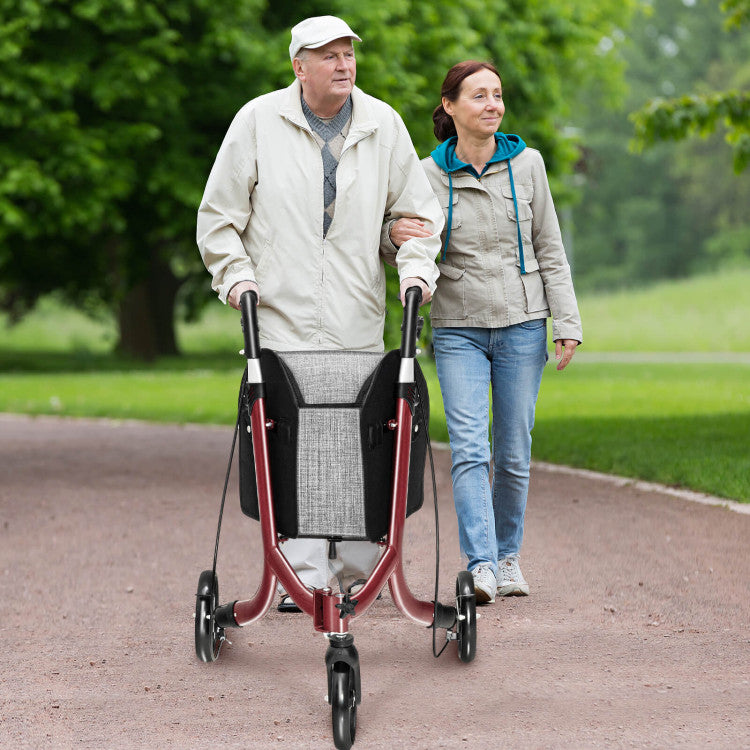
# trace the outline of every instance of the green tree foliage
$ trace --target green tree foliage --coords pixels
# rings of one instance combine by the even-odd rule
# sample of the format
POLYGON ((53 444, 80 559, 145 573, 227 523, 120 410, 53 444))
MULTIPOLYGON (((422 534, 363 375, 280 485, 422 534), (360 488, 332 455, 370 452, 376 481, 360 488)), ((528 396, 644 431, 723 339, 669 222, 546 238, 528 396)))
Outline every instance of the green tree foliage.
POLYGON ((402 113, 422 156, 434 148, 431 117, 446 70, 462 58, 495 60, 503 76, 508 110, 505 127, 543 151, 554 180, 570 170, 578 152, 562 127, 577 86, 607 88, 617 81, 619 60, 597 47, 601 37, 625 22, 630 6, 614 0, 593 4, 584 0, 434 0, 431 4, 415 0, 306 1, 268 0, 0 0, 0 275, 3 307, 20 316, 43 294, 57 289, 79 305, 103 303, 118 315, 121 350, 145 357, 176 351, 173 321, 178 293, 189 310, 211 297, 194 242, 195 213, 211 163, 232 116, 247 99, 288 84, 292 77, 287 51, 290 26, 307 16, 334 12, 349 21, 365 40, 358 50, 358 82, 364 90, 392 103, 402 113))
MULTIPOLYGON (((738 174, 750 164, 750 81, 746 81, 744 87, 721 91, 691 94, 673 98, 655 98, 633 116, 638 142, 641 146, 665 139, 680 140, 693 135, 707 136, 722 126, 726 129, 726 140, 731 146, 734 156, 734 169, 738 174)), ((750 19, 750 0, 726 0, 720 5, 728 15, 726 25, 728 29, 735 29, 750 19)))
POLYGON ((194 248, 195 215, 210 153, 215 150, 229 119, 254 88, 273 78, 265 49, 267 40, 258 22, 260 2, 220 0, 2 0, 0 7, 0 267, 5 307, 17 315, 31 307, 40 295, 60 288, 73 302, 103 301, 118 315, 121 350, 146 357, 176 351, 172 313, 178 286, 200 272, 194 248))
POLYGON ((440 102, 440 84, 451 65, 468 58, 493 61, 501 73, 507 110, 502 130, 520 133, 529 144, 542 150, 553 178, 561 177, 572 169, 578 154, 574 140, 564 130, 578 89, 596 84, 601 90, 619 86, 622 72, 618 57, 600 52, 600 39, 628 20, 634 4, 610 1, 593 4, 584 0, 499 0, 490 4, 483 0, 435 0, 429 3, 405 0, 384 0, 378 3, 361 3, 355 6, 339 0, 340 11, 358 27, 366 30, 358 64, 358 82, 369 92, 388 101, 404 116, 418 152, 425 157, 436 145, 432 130, 431 113, 440 102))
POLYGON ((633 133, 629 113, 640 109, 654 96, 672 97, 678 91, 699 88, 707 90, 750 81, 750 33, 727 34, 723 29, 724 19, 714 0, 653 0, 619 32, 620 43, 614 47, 627 65, 625 95, 615 108, 602 108, 585 90, 579 98, 581 107, 575 122, 580 127, 583 153, 577 176, 582 197, 573 210, 575 233, 572 247, 578 289, 625 287, 658 279, 683 277, 745 254, 750 246, 741 242, 747 235, 747 202, 750 191, 750 174, 732 175, 729 153, 718 134, 706 139, 679 143, 657 142, 652 147, 634 153, 631 147, 633 133))
MULTIPOLYGON (((701 236, 705 237, 701 246, 702 251, 694 264, 695 270, 712 269, 718 266, 746 266, 750 260, 750 217, 747 210, 750 205, 750 169, 732 175, 732 164, 737 156, 726 146, 724 133, 720 129, 704 137, 689 139, 676 145, 673 172, 679 184, 682 198, 689 210, 693 222, 703 229, 701 236)), ((706 72, 704 84, 714 90, 723 85, 744 81, 750 84, 750 33, 745 51, 729 60, 720 60, 710 65, 706 72)))

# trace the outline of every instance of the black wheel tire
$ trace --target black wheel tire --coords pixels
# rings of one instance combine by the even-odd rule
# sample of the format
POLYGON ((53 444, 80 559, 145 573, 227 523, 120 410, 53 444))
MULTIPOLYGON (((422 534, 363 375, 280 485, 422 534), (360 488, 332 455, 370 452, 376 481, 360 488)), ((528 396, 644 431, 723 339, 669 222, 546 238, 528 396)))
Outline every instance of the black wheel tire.
POLYGON ((214 662, 218 657, 223 637, 223 629, 216 626, 213 615, 218 605, 218 579, 210 569, 202 572, 199 578, 198 589, 196 599, 195 626, 195 643, 196 653, 199 659, 204 662, 214 662))
POLYGON ((342 662, 336 662, 333 666, 331 677, 331 690, 330 701, 332 712, 332 724, 334 743, 337 750, 350 750, 355 739, 357 719, 356 714, 357 710, 354 677, 349 666, 342 662))
POLYGON ((457 624, 457 634, 458 654, 461 661, 467 663, 473 661, 476 655, 476 599, 472 574, 468 571, 461 571, 458 575, 456 583, 456 606, 459 617, 457 624))

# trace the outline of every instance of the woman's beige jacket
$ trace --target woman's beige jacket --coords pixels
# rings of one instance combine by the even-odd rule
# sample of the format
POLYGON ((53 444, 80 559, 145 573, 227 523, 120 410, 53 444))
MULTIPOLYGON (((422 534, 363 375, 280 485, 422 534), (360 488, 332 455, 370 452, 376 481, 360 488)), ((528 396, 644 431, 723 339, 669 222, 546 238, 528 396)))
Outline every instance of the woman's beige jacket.
MULTIPOLYGON (((440 274, 431 308, 432 327, 505 327, 525 321, 553 316, 553 339, 572 339, 582 342, 581 321, 565 251, 542 157, 538 151, 528 147, 511 159, 523 243, 525 274, 521 275, 516 219, 507 161, 491 164, 480 180, 465 171, 453 172, 453 205, 451 234, 446 256, 438 265, 440 274)), ((449 188, 448 175, 429 157, 421 162, 447 219, 449 188)), ((447 226, 441 234, 445 242, 447 226)))

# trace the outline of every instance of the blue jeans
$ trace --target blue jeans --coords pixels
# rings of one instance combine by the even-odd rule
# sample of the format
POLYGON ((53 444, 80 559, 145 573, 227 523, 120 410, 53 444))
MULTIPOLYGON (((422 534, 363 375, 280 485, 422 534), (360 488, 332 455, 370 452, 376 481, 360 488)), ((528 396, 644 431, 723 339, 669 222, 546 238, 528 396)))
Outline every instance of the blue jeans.
POLYGON ((529 321, 503 328, 458 328, 444 327, 433 329, 433 342, 439 380, 443 397, 452 456, 452 478, 454 499, 458 520, 461 551, 468 559, 469 571, 481 563, 489 564, 497 575, 497 560, 521 550, 531 459, 531 433, 543 369, 547 359, 546 342, 546 319, 529 321), (489 405, 490 385, 492 396, 492 414, 493 479, 490 476, 489 405))

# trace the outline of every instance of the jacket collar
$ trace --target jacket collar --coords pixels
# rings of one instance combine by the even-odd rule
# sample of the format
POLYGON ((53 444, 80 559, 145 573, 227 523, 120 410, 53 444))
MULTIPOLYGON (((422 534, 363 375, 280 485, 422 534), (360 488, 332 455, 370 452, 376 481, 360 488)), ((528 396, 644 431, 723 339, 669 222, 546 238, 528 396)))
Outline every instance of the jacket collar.
MULTIPOLYGON (((475 170, 466 168, 469 166, 457 158, 455 151, 457 142, 457 136, 452 136, 440 144, 431 154, 434 161, 444 172, 456 174, 466 171, 470 174, 475 170)), ((506 162, 523 151, 527 145, 517 134, 494 133, 496 148, 494 153, 487 163, 487 172, 494 164, 506 162)))
MULTIPOLYGON (((472 174, 466 171, 460 171, 449 173, 441 169, 439 175, 442 183, 447 186, 450 180, 455 188, 475 188, 481 190, 486 190, 485 184, 479 179, 472 174)), ((489 164, 482 176, 483 178, 494 173, 508 171, 508 161, 502 161, 489 164)))
MULTIPOLYGON (((378 127, 378 122, 374 115, 366 94, 354 85, 352 92, 352 121, 345 145, 345 149, 376 131, 378 127)), ((279 114, 297 127, 312 133, 302 110, 301 101, 302 88, 299 80, 295 79, 293 83, 285 89, 282 102, 279 108, 279 114)))

